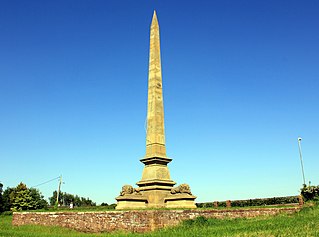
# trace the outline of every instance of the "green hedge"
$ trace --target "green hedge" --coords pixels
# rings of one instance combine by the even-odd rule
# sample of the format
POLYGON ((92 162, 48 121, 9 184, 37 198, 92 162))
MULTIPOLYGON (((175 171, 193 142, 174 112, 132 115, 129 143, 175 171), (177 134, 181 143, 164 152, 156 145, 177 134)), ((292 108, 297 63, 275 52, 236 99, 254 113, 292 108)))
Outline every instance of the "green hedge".
MULTIPOLYGON (((299 203, 298 196, 288 196, 286 197, 281 197, 265 198, 255 199, 241 200, 237 200, 231 201, 231 206, 234 207, 241 207, 258 206, 277 205, 299 203)), ((196 206, 200 208, 207 208, 214 207, 214 203, 212 202, 209 202, 205 203, 197 203, 196 206)), ((226 207, 226 202, 224 201, 222 202, 218 202, 218 207, 226 207)))
POLYGON ((311 185, 307 186, 305 184, 301 190, 301 194, 303 197, 305 201, 314 200, 318 200, 319 198, 319 185, 317 186, 309 186, 311 185))

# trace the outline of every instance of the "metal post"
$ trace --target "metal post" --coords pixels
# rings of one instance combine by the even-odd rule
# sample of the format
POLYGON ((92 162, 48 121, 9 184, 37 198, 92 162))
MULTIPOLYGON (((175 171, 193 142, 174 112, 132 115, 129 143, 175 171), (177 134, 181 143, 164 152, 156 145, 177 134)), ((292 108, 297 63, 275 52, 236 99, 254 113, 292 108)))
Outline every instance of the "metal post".
POLYGON ((306 185, 304 172, 303 161, 302 157, 301 142, 302 138, 300 137, 298 137, 298 142, 299 152, 301 164, 302 173, 303 177, 303 183, 305 187, 306 185))

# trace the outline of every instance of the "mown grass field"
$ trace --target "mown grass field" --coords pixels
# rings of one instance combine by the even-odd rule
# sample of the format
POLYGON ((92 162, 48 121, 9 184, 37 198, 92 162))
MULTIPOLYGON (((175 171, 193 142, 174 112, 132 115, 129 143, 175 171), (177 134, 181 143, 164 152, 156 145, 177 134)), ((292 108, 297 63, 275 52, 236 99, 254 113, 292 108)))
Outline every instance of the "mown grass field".
POLYGON ((10 216, 0 216, 0 236, 15 236, 24 237, 47 236, 83 236, 88 237, 95 236, 102 237, 107 236, 111 237, 122 236, 148 236, 152 237, 165 236, 178 236, 192 237, 199 236, 242 236, 246 237, 281 236, 302 237, 315 236, 319 236, 319 208, 318 204, 313 206, 303 208, 300 212, 292 215, 283 214, 273 217, 263 217, 248 219, 227 219, 223 220, 213 219, 208 219, 208 220, 201 218, 191 221, 187 221, 177 227, 164 229, 149 233, 139 234, 133 233, 91 234, 80 233, 75 231, 59 227, 25 226, 15 227, 11 225, 12 217, 10 216))

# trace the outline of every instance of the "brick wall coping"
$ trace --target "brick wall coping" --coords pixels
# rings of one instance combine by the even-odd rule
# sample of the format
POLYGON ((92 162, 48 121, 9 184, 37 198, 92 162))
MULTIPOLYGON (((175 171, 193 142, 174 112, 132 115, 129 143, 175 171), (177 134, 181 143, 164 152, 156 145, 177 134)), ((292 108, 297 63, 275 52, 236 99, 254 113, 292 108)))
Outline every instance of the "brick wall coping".
POLYGON ((301 207, 298 205, 292 205, 288 207, 282 206, 284 207, 271 207, 273 205, 269 205, 270 207, 264 207, 262 208, 258 207, 236 208, 238 207, 232 208, 224 208, 220 209, 212 208, 208 208, 186 209, 150 209, 128 210, 115 210, 109 211, 111 210, 101 211, 43 211, 39 212, 35 211, 21 211, 13 212, 13 214, 30 214, 34 213, 39 214, 72 214, 76 213, 79 214, 94 213, 98 214, 113 213, 134 212, 167 212, 165 211, 172 212, 208 212, 206 211, 213 212, 239 212, 252 211, 273 210, 283 210, 281 211, 290 210, 299 210, 301 207))

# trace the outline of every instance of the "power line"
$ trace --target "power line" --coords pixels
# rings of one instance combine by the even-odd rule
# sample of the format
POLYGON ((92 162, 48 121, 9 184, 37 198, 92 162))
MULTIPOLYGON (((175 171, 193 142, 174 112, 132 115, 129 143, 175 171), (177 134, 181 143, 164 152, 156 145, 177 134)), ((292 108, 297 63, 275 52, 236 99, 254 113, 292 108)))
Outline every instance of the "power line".
POLYGON ((57 177, 52 179, 45 182, 39 184, 31 187, 32 188, 37 187, 41 185, 45 184, 58 179, 61 177, 59 176, 57 177))

